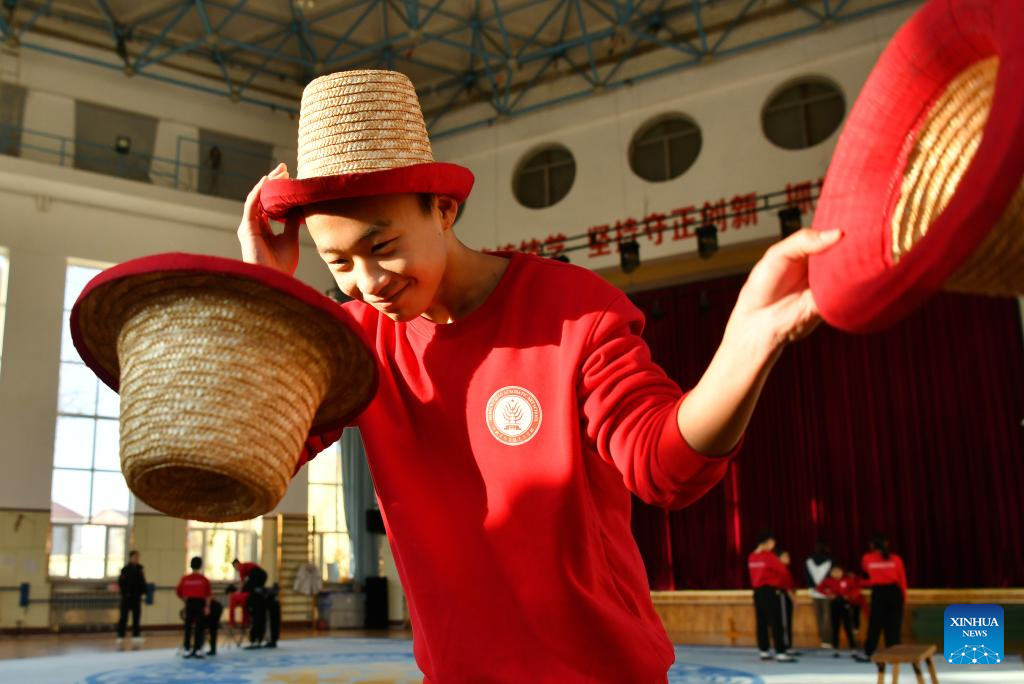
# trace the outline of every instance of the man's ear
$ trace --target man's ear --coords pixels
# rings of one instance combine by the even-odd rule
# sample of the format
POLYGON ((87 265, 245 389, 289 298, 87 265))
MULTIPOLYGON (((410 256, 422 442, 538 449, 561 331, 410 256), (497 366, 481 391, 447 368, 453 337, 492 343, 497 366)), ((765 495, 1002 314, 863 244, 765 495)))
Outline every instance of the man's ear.
POLYGON ((435 201, 440 217, 443 230, 448 230, 453 226, 458 215, 459 205, 457 201, 449 196, 437 195, 435 201))

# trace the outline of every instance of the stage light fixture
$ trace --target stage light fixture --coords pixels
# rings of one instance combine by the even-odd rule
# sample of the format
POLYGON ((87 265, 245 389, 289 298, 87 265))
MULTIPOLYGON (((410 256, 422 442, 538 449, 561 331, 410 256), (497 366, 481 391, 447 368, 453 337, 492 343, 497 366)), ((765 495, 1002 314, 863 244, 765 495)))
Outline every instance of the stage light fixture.
POLYGON ((619 243, 620 261, 620 266, 623 271, 628 274, 633 272, 640 266, 639 243, 635 240, 631 240, 619 243))
POLYGON ((802 228, 802 213, 798 207, 788 207, 777 212, 780 223, 780 229, 782 237, 785 238, 798 231, 802 228))
POLYGON ((700 257, 706 259, 711 257, 718 249, 718 245, 717 234, 718 230, 716 224, 706 224, 696 228, 696 233, 698 245, 698 253, 700 257))

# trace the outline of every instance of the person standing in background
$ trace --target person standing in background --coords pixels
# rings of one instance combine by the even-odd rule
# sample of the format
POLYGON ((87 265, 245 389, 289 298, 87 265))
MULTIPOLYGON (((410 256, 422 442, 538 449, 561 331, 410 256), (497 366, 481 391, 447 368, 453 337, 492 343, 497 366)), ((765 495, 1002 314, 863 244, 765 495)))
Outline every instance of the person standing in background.
POLYGON ((786 569, 774 552, 775 544, 774 534, 770 531, 764 531, 759 536, 758 545, 748 558, 748 568, 753 589, 756 621, 756 632, 760 658, 765 661, 772 658, 770 650, 772 642, 775 647, 775 659, 779 662, 796 662, 795 658, 787 654, 781 612, 781 587, 786 581, 786 569))
POLYGON ((840 627, 845 628, 852 655, 856 657, 858 646, 854 621, 854 606, 863 605, 864 600, 862 595, 858 578, 852 573, 845 573, 843 568, 838 565, 833 565, 830 571, 830 576, 826 578, 818 585, 817 590, 831 602, 829 608, 831 623, 833 656, 839 658, 840 627))
POLYGON ((893 646, 901 643, 901 634, 903 615, 907 592, 907 584, 905 568, 901 557, 889 550, 888 540, 882 535, 878 534, 873 537, 870 543, 870 550, 862 557, 862 565, 866 575, 865 585, 871 587, 872 592, 868 628, 864 653, 855 655, 856 660, 868 661, 877 648, 880 635, 884 631, 886 646, 893 646))
POLYGON ((146 592, 146 583, 143 568, 139 563, 140 556, 138 551, 132 550, 129 554, 128 562, 121 570, 118 581, 120 596, 120 611, 117 626, 117 645, 122 648, 126 630, 129 611, 132 617, 132 642, 133 648, 138 648, 144 642, 141 633, 141 601, 146 592))
POLYGON ((815 553, 805 561, 806 575, 820 642, 822 648, 830 648, 833 642, 830 613, 830 599, 816 589, 831 574, 832 562, 828 544, 823 541, 818 541, 815 546, 815 553))
POLYGON ((190 565, 192 572, 183 576, 178 583, 176 590, 176 595, 185 602, 184 653, 184 658, 203 658, 202 649, 205 625, 209 615, 212 598, 212 592, 210 582, 201 571, 202 565, 202 558, 196 557, 191 558, 190 565))

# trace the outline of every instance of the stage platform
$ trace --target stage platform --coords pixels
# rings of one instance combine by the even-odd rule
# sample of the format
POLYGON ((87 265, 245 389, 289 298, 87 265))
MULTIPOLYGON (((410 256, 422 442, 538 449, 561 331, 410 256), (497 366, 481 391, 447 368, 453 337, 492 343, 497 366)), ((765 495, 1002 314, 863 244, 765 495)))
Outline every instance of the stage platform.
MULTIPOLYGON (((251 651, 225 649, 215 657, 198 661, 181 659, 172 648, 154 648, 132 652, 82 652, 0 661, 0 681, 40 684, 173 684, 191 682, 233 683, 330 684, 417 684, 423 680, 412 658, 411 640, 327 636, 282 641, 278 649, 251 651)), ((849 657, 833 658, 830 651, 809 650, 794 664, 759 661, 755 649, 736 647, 682 646, 676 646, 677 660, 669 675, 670 684, 876 684, 875 666, 852 661, 849 657)), ((956 666, 935 659, 941 684, 1024 683, 1024 670, 1019 655, 1010 655, 1002 664, 986 666, 956 666)), ((908 667, 900 679, 913 682, 913 674, 908 667)))

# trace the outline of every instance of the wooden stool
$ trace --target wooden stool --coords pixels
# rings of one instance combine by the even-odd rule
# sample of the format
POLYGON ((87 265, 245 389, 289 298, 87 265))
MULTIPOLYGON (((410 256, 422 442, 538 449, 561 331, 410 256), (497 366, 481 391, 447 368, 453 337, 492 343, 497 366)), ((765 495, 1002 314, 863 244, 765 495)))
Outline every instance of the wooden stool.
POLYGON ((923 660, 927 665, 932 684, 938 684, 937 674, 931 657, 936 651, 936 645, 908 644, 901 644, 884 649, 874 654, 872 658, 878 669, 878 684, 885 684, 885 664, 892 664, 892 684, 898 684, 899 668, 901 663, 910 663, 914 670, 918 684, 925 684, 920 664, 923 660))

